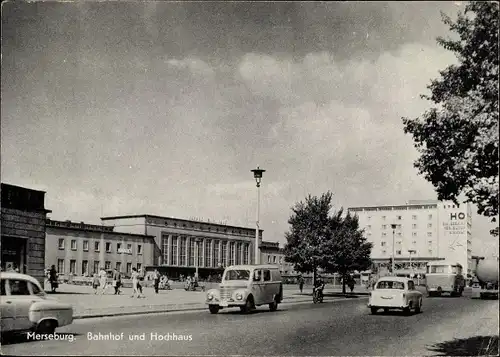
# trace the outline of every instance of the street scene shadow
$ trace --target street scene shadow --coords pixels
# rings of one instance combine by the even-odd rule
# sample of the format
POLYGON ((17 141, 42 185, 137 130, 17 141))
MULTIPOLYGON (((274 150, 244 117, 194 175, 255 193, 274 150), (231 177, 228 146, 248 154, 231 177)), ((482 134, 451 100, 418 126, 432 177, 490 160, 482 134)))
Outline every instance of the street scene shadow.
MULTIPOLYGON (((28 333, 14 333, 7 336, 3 336, 1 343, 3 345, 10 345, 22 343, 38 342, 43 340, 39 340, 32 338, 28 338, 28 333)), ((57 333, 57 331, 54 335, 54 340, 57 339, 60 341, 64 341, 73 342, 76 337, 82 335, 75 333, 57 333)))
POLYGON ((346 294, 340 293, 325 293, 324 296, 327 297, 335 297, 352 298, 358 298, 365 295, 362 295, 354 293, 344 293, 346 294))
MULTIPOLYGON (((407 318, 413 316, 422 314, 424 312, 417 313, 413 311, 411 311, 411 313, 407 315, 401 310, 390 310, 386 312, 385 311, 381 311, 379 310, 375 316, 399 316, 407 318)), ((370 313, 369 313, 370 315, 372 314, 370 313)))
POLYGON ((222 313, 228 314, 231 315, 251 315, 265 313, 269 314, 276 313, 281 313, 289 310, 286 308, 277 307, 279 308, 275 311, 270 311, 269 309, 263 308, 257 308, 256 310, 252 310, 249 314, 246 314, 240 311, 239 309, 235 310, 222 311, 222 313))
POLYGON ((94 295, 96 294, 92 291, 93 292, 63 292, 55 291, 57 292, 46 291, 46 294, 51 295, 94 295))
MULTIPOLYGON (((342 294, 344 293, 324 293, 324 297, 326 298, 329 297, 333 297, 352 298, 357 298, 365 296, 368 296, 368 294, 364 294, 348 293, 342 294)), ((300 294, 295 294, 293 295, 302 296, 311 296, 311 300, 312 298, 312 293, 304 293, 300 294)))
POLYGON ((461 339, 456 339, 436 344, 430 347, 427 347, 428 350, 439 353, 434 356, 499 356, 499 336, 476 336, 471 338, 461 339))

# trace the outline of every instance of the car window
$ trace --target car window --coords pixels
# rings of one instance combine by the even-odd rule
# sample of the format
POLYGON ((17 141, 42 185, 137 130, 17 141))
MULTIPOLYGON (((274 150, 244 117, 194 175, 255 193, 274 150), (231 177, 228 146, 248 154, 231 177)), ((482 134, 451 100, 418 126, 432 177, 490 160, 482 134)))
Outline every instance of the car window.
POLYGON ((7 295, 6 294, 5 283, 6 282, 5 279, 2 279, 1 282, 1 291, 0 295, 3 296, 7 295))
POLYGON ((28 286, 28 281, 24 280, 10 279, 9 282, 10 289, 11 295, 30 295, 29 289, 28 286))
POLYGON ((255 270, 254 272, 253 281, 261 281, 261 271, 259 270, 255 270))
POLYGON ((271 274, 270 270, 263 270, 264 281, 271 281, 271 274))
POLYGON ((408 289, 410 290, 414 290, 415 288, 414 283, 413 281, 409 281, 408 284, 408 289))
POLYGON ((395 281, 382 281, 377 284, 377 289, 393 289, 404 290, 404 284, 403 282, 395 281))
POLYGON ((31 288, 31 291, 32 295, 43 296, 45 295, 45 292, 40 289, 37 285, 30 282, 29 284, 31 288))

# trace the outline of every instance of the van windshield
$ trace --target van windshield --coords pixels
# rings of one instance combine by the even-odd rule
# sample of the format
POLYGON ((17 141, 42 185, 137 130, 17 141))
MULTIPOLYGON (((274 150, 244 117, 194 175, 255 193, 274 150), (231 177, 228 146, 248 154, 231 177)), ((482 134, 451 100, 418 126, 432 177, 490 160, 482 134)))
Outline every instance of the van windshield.
POLYGON ((249 280, 250 276, 250 270, 228 270, 225 275, 224 279, 225 281, 236 280, 241 280, 245 281, 249 280))
POLYGON ((444 273, 448 273, 448 267, 447 265, 443 265, 439 266, 435 265, 437 266, 432 266, 428 267, 427 272, 428 273, 439 273, 443 274, 444 273))

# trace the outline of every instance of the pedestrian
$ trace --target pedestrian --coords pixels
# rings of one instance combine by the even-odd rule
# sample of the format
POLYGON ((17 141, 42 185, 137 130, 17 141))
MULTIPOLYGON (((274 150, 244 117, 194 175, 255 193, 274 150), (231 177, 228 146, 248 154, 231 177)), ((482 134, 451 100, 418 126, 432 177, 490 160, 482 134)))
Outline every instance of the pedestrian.
POLYGON ((299 276, 299 286, 300 292, 302 295, 304 284, 304 278, 301 276, 299 276))
POLYGON ((138 285, 137 283, 138 291, 139 291, 142 296, 143 294, 143 288, 141 282, 142 281, 144 280, 144 274, 141 268, 137 271, 138 275, 138 285))
POLYGON ((102 289, 101 294, 104 295, 107 285, 107 274, 105 270, 101 266, 100 272, 99 270, 100 286, 102 289))
POLYGON ((120 293, 121 279, 121 274, 115 267, 113 275, 113 284, 115 291, 114 295, 119 295, 120 293))
POLYGON ((156 271, 156 268, 153 274, 154 286, 155 293, 158 294, 160 279, 160 275, 157 269, 156 271))
POLYGON ((141 294, 139 290, 139 272, 138 274, 136 267, 132 268, 132 281, 133 293, 131 297, 131 298, 135 297, 140 298, 141 296, 141 294))
POLYGON ((54 265, 52 265, 50 270, 49 273, 49 281, 51 286, 51 290, 53 294, 54 293, 58 287, 58 275, 54 265))
POLYGON ((97 294, 99 285, 100 285, 99 278, 97 273, 94 273, 93 275, 92 286, 94 290, 95 294, 97 294))
POLYGON ((348 281, 348 285, 350 289, 351 293, 353 292, 355 284, 355 281, 353 277, 351 275, 348 281))

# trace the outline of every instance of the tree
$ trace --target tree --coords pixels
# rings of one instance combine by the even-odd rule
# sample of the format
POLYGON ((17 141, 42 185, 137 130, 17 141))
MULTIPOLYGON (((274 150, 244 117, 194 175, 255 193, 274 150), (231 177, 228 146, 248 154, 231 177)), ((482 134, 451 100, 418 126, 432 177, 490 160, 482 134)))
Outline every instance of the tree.
POLYGON ((329 231, 328 240, 323 243, 322 247, 324 255, 321 266, 325 271, 333 273, 339 273, 343 279, 343 292, 345 295, 346 289, 346 281, 351 272, 366 270, 372 266, 372 262, 370 258, 372 243, 366 241, 366 239, 363 235, 363 231, 359 227, 359 221, 357 216, 349 213, 343 218, 343 209, 341 209, 329 219, 329 231))
POLYGON ((329 214, 331 206, 332 193, 328 192, 318 197, 309 195, 304 202, 298 202, 292 209, 292 214, 288 222, 290 225, 290 231, 285 234, 287 242, 284 247, 285 261, 295 264, 295 270, 304 273, 313 273, 314 283, 316 280, 316 274, 323 256, 322 247, 327 238, 329 214))
MULTIPOLYGON (((443 20, 460 38, 456 40, 440 38, 436 40, 442 47, 455 53, 459 63, 448 67, 440 73, 441 77, 432 81, 428 88, 432 94, 423 98, 433 102, 435 106, 415 119, 403 118, 405 133, 412 135, 417 149, 421 155, 414 165, 424 177, 434 185, 440 200, 451 200, 457 203, 459 195, 464 195, 466 201, 477 205, 479 214, 489 217, 495 222, 499 207, 499 152, 498 61, 499 4, 495 2, 468 2, 464 13, 459 13, 457 21, 453 22, 448 16, 442 14, 443 20)), ((498 236, 498 227, 490 232, 498 236)))

